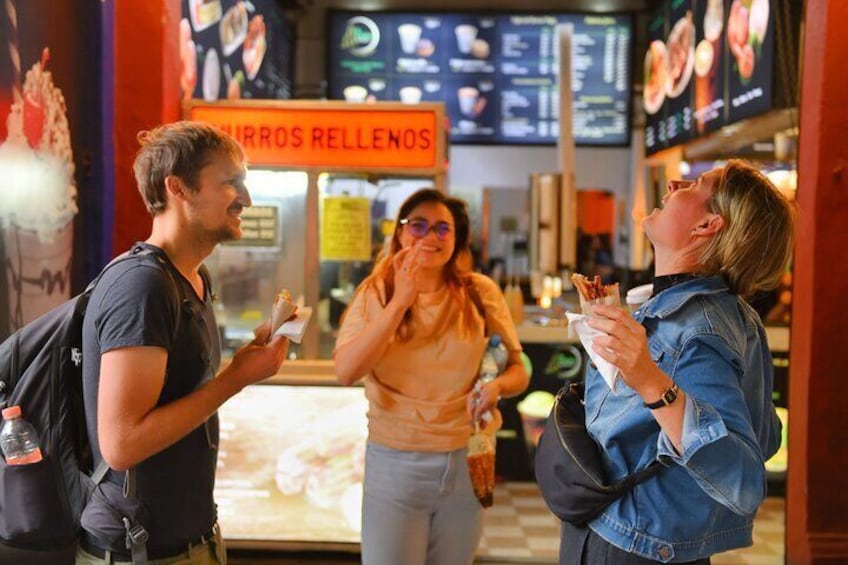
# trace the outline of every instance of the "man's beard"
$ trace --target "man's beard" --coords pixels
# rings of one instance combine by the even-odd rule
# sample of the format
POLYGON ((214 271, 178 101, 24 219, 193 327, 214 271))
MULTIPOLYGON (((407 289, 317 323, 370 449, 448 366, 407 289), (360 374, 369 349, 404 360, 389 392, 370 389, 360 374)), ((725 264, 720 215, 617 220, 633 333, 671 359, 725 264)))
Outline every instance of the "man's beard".
POLYGON ((219 244, 231 241, 235 241, 241 239, 241 233, 235 233, 232 228, 224 227, 219 227, 219 228, 206 231, 203 235, 202 238, 205 242, 215 246, 219 244))

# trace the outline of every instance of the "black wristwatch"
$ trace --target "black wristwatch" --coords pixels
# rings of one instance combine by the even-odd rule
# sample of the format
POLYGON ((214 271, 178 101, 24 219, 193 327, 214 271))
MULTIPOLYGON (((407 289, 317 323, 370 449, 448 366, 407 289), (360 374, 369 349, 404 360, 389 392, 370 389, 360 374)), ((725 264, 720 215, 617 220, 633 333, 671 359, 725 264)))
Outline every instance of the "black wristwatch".
POLYGON ((680 392, 677 384, 676 383, 664 391, 659 400, 649 403, 643 403, 644 406, 652 410, 664 407, 673 403, 677 398, 680 392))

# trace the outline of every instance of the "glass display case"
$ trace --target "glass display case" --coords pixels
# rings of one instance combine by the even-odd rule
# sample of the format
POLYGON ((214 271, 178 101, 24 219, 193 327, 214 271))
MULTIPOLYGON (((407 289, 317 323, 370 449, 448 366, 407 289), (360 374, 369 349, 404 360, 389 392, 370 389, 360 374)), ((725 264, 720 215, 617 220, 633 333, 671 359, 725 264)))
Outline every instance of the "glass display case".
POLYGON ((358 544, 360 540, 362 487, 367 429, 366 418, 367 402, 361 388, 270 385, 249 386, 220 408, 221 434, 215 494, 221 526, 229 547, 288 546, 295 544, 358 544))

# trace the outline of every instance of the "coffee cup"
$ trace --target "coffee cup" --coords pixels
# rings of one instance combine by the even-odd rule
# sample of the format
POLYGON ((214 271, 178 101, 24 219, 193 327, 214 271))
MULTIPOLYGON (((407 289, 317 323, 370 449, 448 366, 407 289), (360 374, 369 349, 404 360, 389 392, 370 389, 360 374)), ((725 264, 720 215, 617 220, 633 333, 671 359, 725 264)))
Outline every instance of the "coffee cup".
POLYGON ((475 108, 479 94, 478 89, 473 87, 462 87, 458 89, 457 94, 459 103, 459 107, 462 114, 471 117, 475 117, 475 108))
POLYGON ((421 100, 422 92, 420 88, 413 86, 408 86, 400 88, 399 93, 400 99, 402 103, 409 104, 418 104, 421 100))
POLYGON ((415 24, 407 24, 399 25, 398 30, 402 51, 406 54, 414 54, 416 50, 418 42, 421 37, 422 28, 415 24))
POLYGON ((343 89, 343 94, 346 101, 351 102, 360 103, 365 101, 368 93, 368 91, 365 87, 358 85, 352 85, 343 89))
POLYGON ((474 25, 462 24, 455 27, 455 33, 457 41, 458 49, 461 53, 466 54, 472 50, 473 43, 477 36, 478 30, 474 25))

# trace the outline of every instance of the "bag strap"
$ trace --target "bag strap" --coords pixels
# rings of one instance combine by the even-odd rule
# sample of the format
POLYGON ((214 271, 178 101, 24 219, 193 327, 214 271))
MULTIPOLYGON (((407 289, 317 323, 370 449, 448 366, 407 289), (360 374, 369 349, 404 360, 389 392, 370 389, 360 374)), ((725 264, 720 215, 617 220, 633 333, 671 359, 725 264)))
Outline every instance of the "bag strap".
MULTIPOLYGON (((664 468, 669 466, 668 459, 665 455, 658 460, 654 460, 646 467, 630 474, 617 481, 615 485, 622 488, 622 494, 639 484, 651 478, 664 468)), ((566 387, 563 387, 558 394, 556 400, 557 405, 560 401, 562 395, 568 393, 577 394, 582 404, 585 391, 585 381, 573 382, 566 387)))

